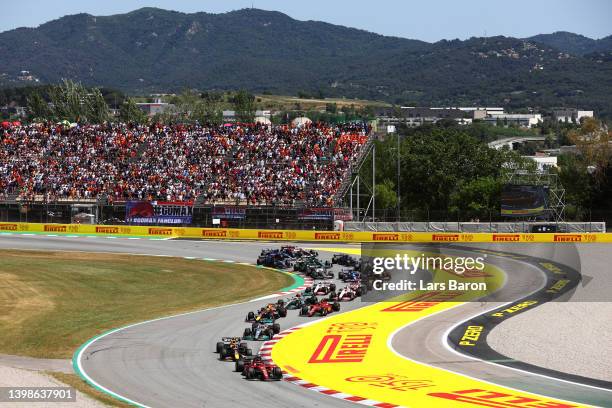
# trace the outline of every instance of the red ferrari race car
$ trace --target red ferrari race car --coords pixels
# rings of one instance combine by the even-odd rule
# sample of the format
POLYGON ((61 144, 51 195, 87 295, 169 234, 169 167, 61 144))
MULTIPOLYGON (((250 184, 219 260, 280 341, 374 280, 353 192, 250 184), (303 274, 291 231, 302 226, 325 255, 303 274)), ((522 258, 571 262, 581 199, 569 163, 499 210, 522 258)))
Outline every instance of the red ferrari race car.
POLYGON ((318 313, 321 316, 325 316, 330 313, 340 310, 340 303, 336 302, 332 303, 325 299, 324 299, 310 306, 303 306, 300 312, 300 316, 306 316, 311 317, 318 313))
POLYGON ((258 379, 263 381, 270 380, 282 380, 282 370, 276 365, 272 363, 264 362, 260 356, 253 356, 255 357, 242 359, 235 362, 235 370, 243 375, 248 380, 258 379))
POLYGON ((312 291, 315 295, 326 295, 336 290, 336 285, 333 283, 329 281, 322 281, 324 282, 320 282, 315 285, 312 291))

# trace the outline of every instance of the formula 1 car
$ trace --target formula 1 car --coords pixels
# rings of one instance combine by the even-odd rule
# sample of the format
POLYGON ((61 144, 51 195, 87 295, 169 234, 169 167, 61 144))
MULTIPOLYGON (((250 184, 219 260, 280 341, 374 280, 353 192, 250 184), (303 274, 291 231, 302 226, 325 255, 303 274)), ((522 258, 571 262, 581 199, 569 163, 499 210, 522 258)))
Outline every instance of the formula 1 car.
POLYGON ((257 265, 261 265, 267 267, 279 269, 287 269, 291 267, 293 262, 293 259, 277 250, 264 250, 260 255, 257 260, 257 265))
POLYGON ((316 295, 326 295, 336 290, 336 285, 333 283, 328 281, 324 281, 316 284, 313 288, 312 292, 316 295))
POLYGON ((287 316, 287 310, 284 306, 277 303, 270 303, 256 312, 248 312, 247 316, 245 321, 250 322, 254 322, 256 321, 264 323, 274 323, 275 320, 287 316))
POLYGON ((348 285, 343 288, 338 292, 337 297, 337 301, 351 301, 360 296, 361 296, 362 292, 361 284, 357 283, 352 284, 348 285))
POLYGON ((267 324, 259 322, 254 322, 250 328, 245 328, 243 334, 242 339, 246 340, 261 341, 266 341, 272 339, 272 337, 280 332, 280 325, 276 323, 271 324, 267 324))
POLYGON ((293 270, 297 272, 306 272, 306 268, 308 264, 318 261, 316 260, 318 259, 314 256, 304 256, 296 261, 293 266, 293 270))
POLYGON ((333 254, 331 263, 333 264, 337 264, 348 267, 355 266, 358 264, 358 260, 355 258, 347 254, 333 254))
POLYGON ((295 259, 310 256, 318 256, 318 252, 314 250, 307 250, 294 246, 281 246, 281 247, 280 251, 283 253, 288 255, 295 259))
POLYGON ((320 301, 310 306, 303 306, 300 312, 300 316, 306 316, 311 317, 318 313, 321 316, 325 316, 330 313, 340 310, 340 305, 338 302, 330 303, 327 299, 323 299, 320 301))
POLYGON ((350 268, 342 268, 340 272, 338 274, 338 279, 343 281, 344 282, 358 282, 360 279, 360 272, 350 268))
POLYGON ((264 362, 260 356, 255 356, 253 357, 236 361, 235 366, 235 370, 245 376, 247 380, 259 379, 263 381, 270 380, 282 380, 282 370, 276 365, 270 362, 264 362))
POLYGON ((217 342, 216 348, 216 352, 219 353, 219 359, 224 360, 230 357, 233 361, 237 361, 247 356, 252 356, 252 350, 248 346, 246 342, 241 342, 242 339, 239 337, 223 337, 221 342, 217 342))
POLYGON ((304 305, 310 305, 314 304, 318 302, 318 298, 317 297, 314 293, 313 291, 313 287, 308 287, 310 288, 306 288, 302 295, 304 300, 304 305))
POLYGON ((283 299, 278 300, 278 304, 288 310, 302 309, 301 308, 305 302, 305 297, 301 295, 303 294, 298 293, 294 297, 283 300, 283 299))
POLYGON ((307 270, 306 274, 314 279, 330 279, 334 277, 333 272, 327 269, 315 267, 311 267, 309 266, 307 270))

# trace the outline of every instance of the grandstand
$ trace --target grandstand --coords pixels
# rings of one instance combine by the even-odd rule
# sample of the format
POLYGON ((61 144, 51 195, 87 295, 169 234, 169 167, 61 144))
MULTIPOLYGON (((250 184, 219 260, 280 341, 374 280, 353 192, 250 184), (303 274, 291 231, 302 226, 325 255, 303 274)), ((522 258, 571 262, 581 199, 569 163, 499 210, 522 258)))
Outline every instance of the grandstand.
POLYGON ((154 124, 150 125, 114 124, 68 126, 48 123, 12 126, 0 130, 0 200, 15 202, 55 202, 82 201, 114 203, 135 200, 191 201, 200 204, 269 205, 330 207, 352 163, 358 161, 372 129, 366 124, 352 124, 332 125, 313 123, 296 126, 260 124, 209 126, 179 124, 171 125, 154 124))

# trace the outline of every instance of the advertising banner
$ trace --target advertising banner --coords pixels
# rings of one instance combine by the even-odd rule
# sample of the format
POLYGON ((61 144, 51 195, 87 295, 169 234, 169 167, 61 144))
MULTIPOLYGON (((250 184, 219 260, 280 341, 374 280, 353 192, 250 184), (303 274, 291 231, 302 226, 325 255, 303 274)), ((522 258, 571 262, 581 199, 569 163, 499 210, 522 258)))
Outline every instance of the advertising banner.
POLYGON ((246 208, 237 207, 231 206, 225 206, 223 207, 214 207, 212 210, 212 216, 214 220, 214 218, 221 219, 246 219, 246 208))
POLYGON ((334 216, 334 209, 330 208, 304 208, 299 211, 298 216, 298 220, 333 220, 334 216))
POLYGON ((193 215, 193 202, 187 202, 136 201, 130 201, 126 203, 126 222, 132 224, 191 224, 193 215))

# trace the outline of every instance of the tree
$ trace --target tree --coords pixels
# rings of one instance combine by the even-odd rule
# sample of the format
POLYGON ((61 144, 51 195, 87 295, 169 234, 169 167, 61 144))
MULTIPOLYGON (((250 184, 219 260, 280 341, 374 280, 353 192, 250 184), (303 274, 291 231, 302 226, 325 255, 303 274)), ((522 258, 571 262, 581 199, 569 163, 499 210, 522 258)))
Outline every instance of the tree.
POLYGON ((387 179, 385 179, 382 184, 376 184, 376 203, 379 208, 396 208, 397 204, 397 196, 395 190, 394 191, 395 186, 393 182, 387 179))
POLYGON ((64 80, 61 84, 51 88, 49 92, 52 106, 51 115, 54 119, 61 120, 68 120, 72 122, 80 122, 101 123, 109 119, 109 111, 107 103, 98 88, 94 88, 88 91, 82 84, 69 80, 64 80))
POLYGON ((119 117, 122 122, 142 123, 146 122, 147 118, 146 114, 136 105, 135 100, 131 98, 127 98, 120 107, 119 117))
POLYGON ((216 92, 205 92, 200 95, 201 99, 197 105, 194 114, 195 119, 202 123, 208 123, 217 125, 221 123, 223 118, 222 111, 222 95, 216 92))
POLYGON ((109 109, 107 104, 102 94, 98 88, 93 88, 86 96, 83 103, 84 107, 84 113, 86 121, 92 123, 102 123, 109 120, 109 109))
POLYGON ((493 214, 498 214, 500 207, 500 197, 502 184, 502 180, 489 176, 463 182, 450 194, 449 211, 464 220, 471 219, 488 219, 493 214))
MULTIPOLYGON (((473 217, 482 217, 489 212, 498 213, 499 197, 501 193, 500 186, 506 172, 513 168, 526 168, 526 161, 513 152, 488 148, 487 144, 469 135, 469 129, 463 126, 455 125, 444 127, 437 125, 427 125, 414 128, 400 127, 401 141, 400 173, 401 210, 415 212, 418 216, 425 217, 428 211, 435 217, 439 215, 444 217, 450 212, 458 213, 473 217)), ((383 180, 384 187, 376 186, 377 208, 398 204, 391 197, 396 195, 395 185, 384 180, 397 180, 397 139, 387 138, 381 142, 376 142, 376 172, 377 180, 383 180)), ((365 185, 371 185, 371 158, 368 158, 362 167, 361 178, 365 185)))
POLYGON ((593 166, 593 174, 597 177, 603 177, 612 157, 612 151, 609 144, 612 140, 612 132, 607 129, 608 128, 595 118, 586 118, 583 122, 580 128, 572 130, 568 132, 568 138, 577 148, 581 154, 587 166, 593 166))
POLYGON ((194 91, 190 89, 185 89, 182 93, 174 97, 173 102, 176 108, 176 114, 177 118, 185 121, 189 121, 194 113, 198 110, 198 105, 201 99, 199 94, 194 91))
POLYGON ((68 120, 72 122, 86 121, 84 110, 82 104, 87 96, 87 93, 85 89, 80 83, 76 83, 70 80, 65 79, 61 84, 52 88, 49 93, 52 105, 53 115, 57 120, 68 120))
POLYGON ((253 122, 255 114, 255 105, 254 103, 255 99, 253 95, 249 93, 245 90, 240 90, 234 95, 233 102, 237 121, 247 123, 253 122))
POLYGON ((28 108, 30 115, 33 120, 45 120, 51 117, 51 110, 48 105, 48 104, 43 98, 40 93, 36 91, 31 94, 27 99, 28 103, 28 108))

